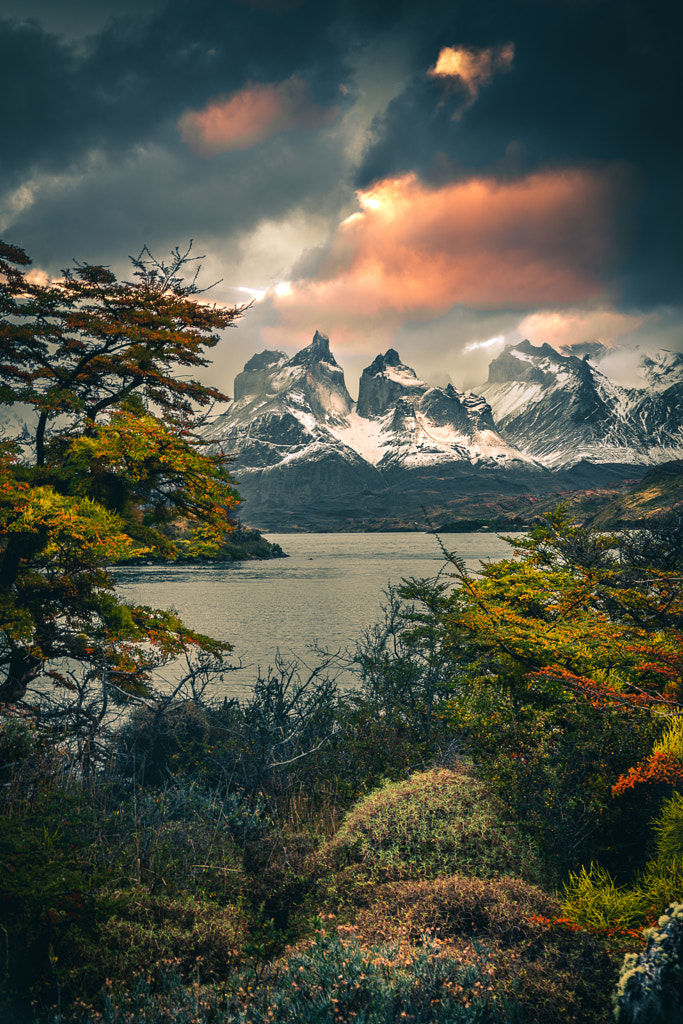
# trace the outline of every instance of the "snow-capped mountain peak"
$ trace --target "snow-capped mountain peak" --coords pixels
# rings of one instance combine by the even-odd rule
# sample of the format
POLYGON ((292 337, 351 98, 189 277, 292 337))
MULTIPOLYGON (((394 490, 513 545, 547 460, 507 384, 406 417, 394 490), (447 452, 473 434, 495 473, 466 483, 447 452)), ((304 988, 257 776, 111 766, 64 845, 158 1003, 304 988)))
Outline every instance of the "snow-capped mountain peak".
POLYGON ((332 367, 339 369, 337 362, 331 352, 330 347, 329 337, 316 330, 312 341, 310 345, 302 349, 289 360, 289 366, 312 366, 319 363, 324 363, 332 367))
POLYGON ((317 331, 311 344, 289 359, 282 352, 265 352, 251 358, 235 381, 235 402, 203 432, 208 440, 236 457, 234 471, 240 487, 250 501, 291 501, 292 493, 321 501, 321 495, 338 486, 340 493, 357 493, 359 487, 374 492, 384 489, 397 474, 414 473, 419 470, 473 473, 479 466, 494 470, 521 467, 540 473, 536 462, 500 437, 485 399, 449 387, 433 389, 403 362, 394 348, 379 356, 362 373, 358 404, 353 404, 345 385, 343 372, 330 350, 329 339, 317 331))
POLYGON ((537 347, 526 341, 503 351, 490 365, 488 383, 478 390, 491 406, 494 419, 503 436, 550 468, 568 467, 580 461, 642 465, 680 457, 683 452, 683 413, 679 412, 683 389, 683 358, 670 353, 666 358, 654 357, 644 360, 644 372, 649 373, 650 387, 643 389, 625 388, 613 382, 584 356, 562 355, 546 344, 537 347), (681 393, 677 400, 674 394, 678 389, 681 393))
POLYGON ((384 416, 401 397, 416 397, 428 390, 429 385, 420 379, 412 368, 401 362, 398 352, 394 349, 390 349, 383 355, 378 355, 369 366, 364 369, 360 379, 357 411, 359 415, 368 418, 384 416))

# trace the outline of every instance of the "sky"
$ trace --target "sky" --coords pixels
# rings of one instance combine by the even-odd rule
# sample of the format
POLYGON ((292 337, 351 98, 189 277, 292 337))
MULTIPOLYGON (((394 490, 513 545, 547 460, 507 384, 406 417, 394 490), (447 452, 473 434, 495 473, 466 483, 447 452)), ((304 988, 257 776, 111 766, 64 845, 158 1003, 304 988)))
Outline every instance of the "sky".
POLYGON ((0 0, 0 60, 5 84, 0 152, 0 237, 28 251, 35 275, 56 275, 75 260, 110 266, 124 280, 143 245, 162 260, 177 246, 204 258, 200 284, 221 280, 205 297, 219 303, 253 305, 215 351, 208 379, 231 395, 233 377, 253 354, 267 348, 293 353, 311 340, 316 329, 327 334, 354 396, 361 370, 390 346, 430 383, 469 388, 486 380, 488 362, 506 346, 526 338, 566 352, 596 351, 615 380, 634 384, 640 355, 661 348, 683 352, 683 144, 681 131, 683 6, 666 0, 240 0, 0 0))

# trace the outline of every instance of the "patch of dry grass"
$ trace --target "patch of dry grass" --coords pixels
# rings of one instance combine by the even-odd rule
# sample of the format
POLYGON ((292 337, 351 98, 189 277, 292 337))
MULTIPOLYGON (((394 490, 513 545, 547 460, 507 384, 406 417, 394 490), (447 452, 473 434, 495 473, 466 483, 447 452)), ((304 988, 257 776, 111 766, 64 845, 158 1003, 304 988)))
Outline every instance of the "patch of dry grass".
POLYGON ((116 975, 129 976, 149 971, 151 967, 176 970, 182 977, 189 977, 199 968, 203 977, 222 977, 243 959, 241 948, 246 940, 248 923, 240 907, 222 905, 188 896, 151 896, 144 891, 119 891, 111 901, 111 914, 102 922, 99 938, 106 951, 108 969, 116 975))

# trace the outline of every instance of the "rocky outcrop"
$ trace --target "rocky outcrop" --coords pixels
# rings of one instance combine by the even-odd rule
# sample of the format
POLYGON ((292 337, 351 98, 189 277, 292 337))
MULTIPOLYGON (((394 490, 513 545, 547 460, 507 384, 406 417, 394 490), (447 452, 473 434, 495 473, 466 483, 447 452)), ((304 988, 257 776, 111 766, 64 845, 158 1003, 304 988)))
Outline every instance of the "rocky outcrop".
POLYGON ((398 354, 395 349, 390 349, 383 355, 378 355, 372 363, 364 369, 360 379, 357 409, 358 415, 365 418, 380 417, 391 411, 400 398, 417 398, 429 389, 429 385, 418 378, 414 370, 401 362, 398 354))
POLYGON ((267 350, 253 356, 245 365, 243 371, 235 377, 233 393, 236 402, 250 395, 256 395, 265 393, 274 370, 280 367, 288 359, 283 352, 267 350))

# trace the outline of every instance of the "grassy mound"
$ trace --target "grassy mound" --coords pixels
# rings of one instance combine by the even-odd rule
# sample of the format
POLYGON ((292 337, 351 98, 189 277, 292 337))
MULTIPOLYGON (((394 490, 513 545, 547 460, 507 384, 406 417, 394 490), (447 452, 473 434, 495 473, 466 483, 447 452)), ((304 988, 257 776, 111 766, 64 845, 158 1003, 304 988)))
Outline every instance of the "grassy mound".
POLYGON ((427 932, 437 934, 442 939, 452 939, 461 936, 475 937, 487 943, 494 941, 508 946, 537 934, 538 926, 533 920, 552 917, 559 911, 559 904, 551 895, 519 878, 508 876, 486 879, 455 875, 422 881, 414 880, 385 883, 374 888, 371 904, 359 910, 354 916, 355 923, 364 940, 369 942, 406 940, 417 941, 427 932))
POLYGON ((521 875, 533 879, 539 874, 538 862, 530 846, 513 824, 503 819, 501 809, 485 785, 466 766, 453 770, 439 768, 412 776, 404 782, 385 784, 354 807, 329 845, 328 852, 338 864, 356 864, 372 878, 415 878, 459 874, 486 877, 501 874, 521 875))

